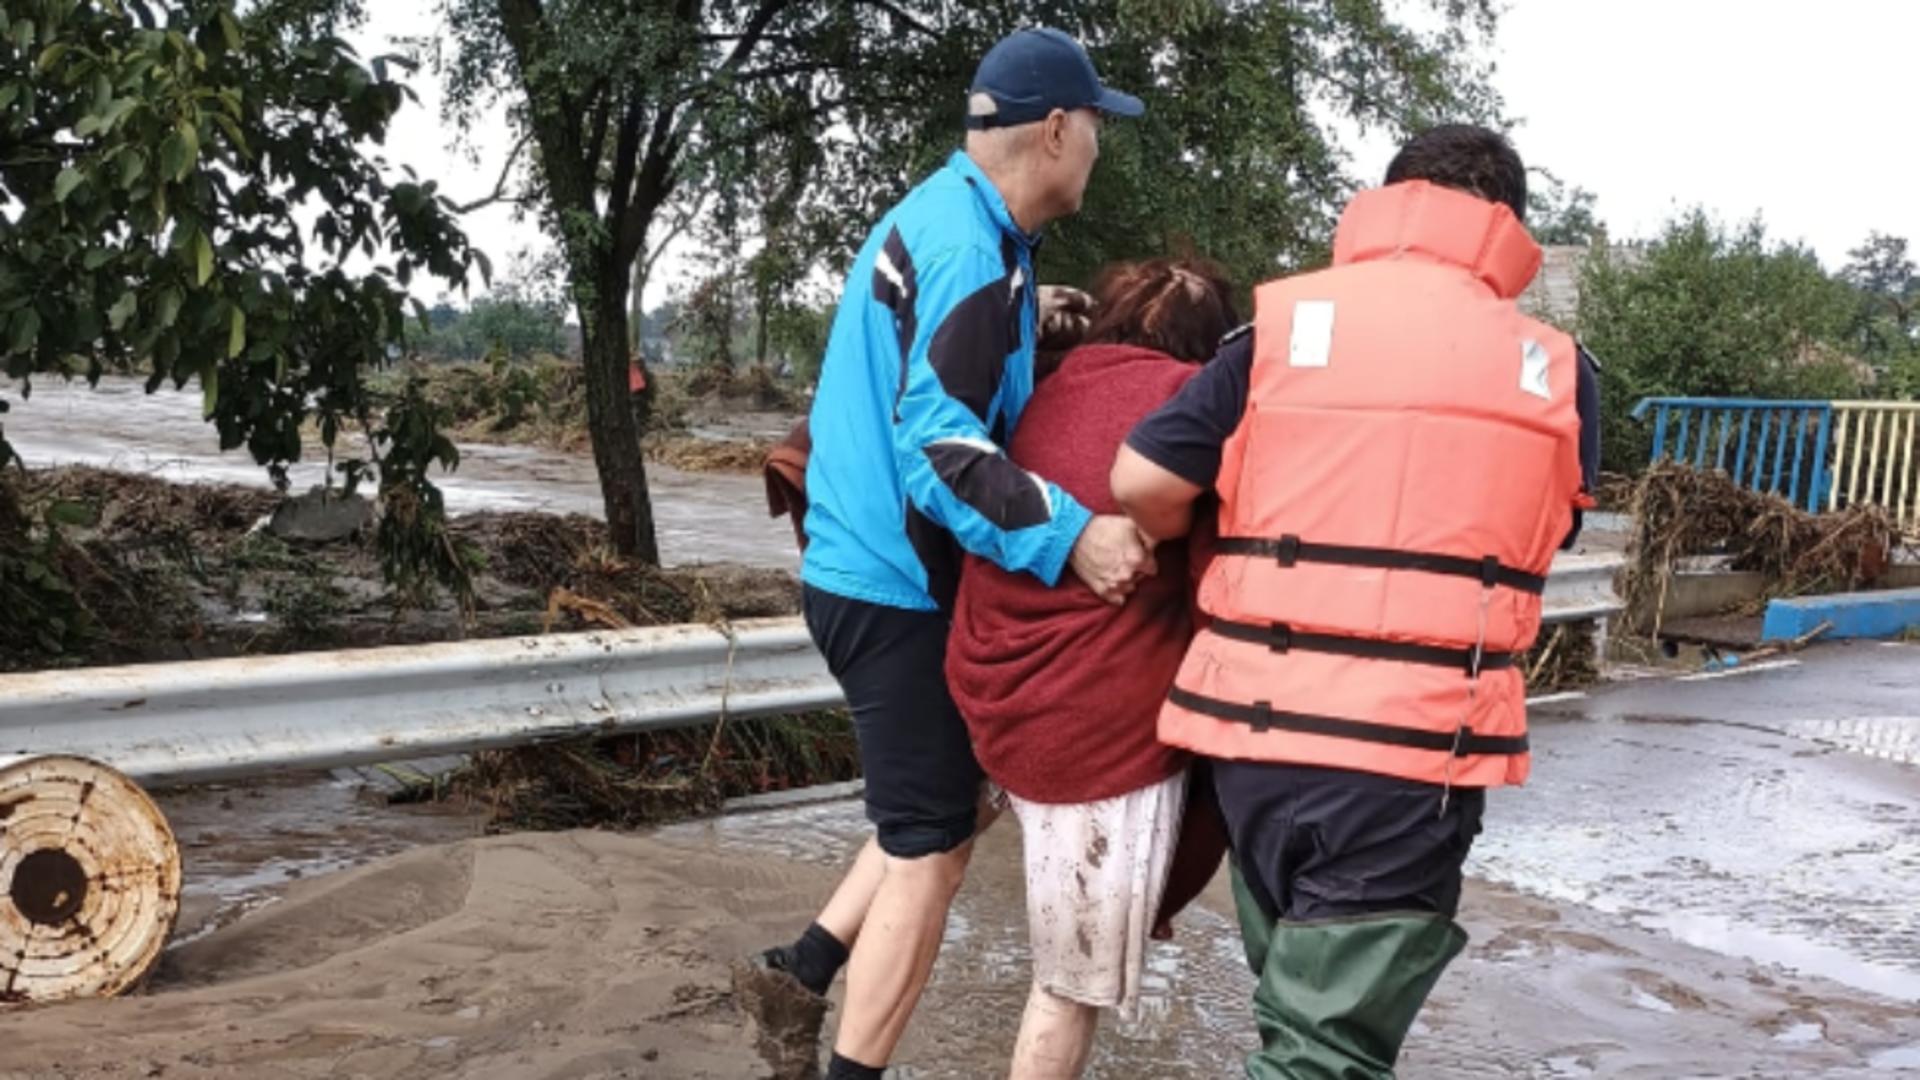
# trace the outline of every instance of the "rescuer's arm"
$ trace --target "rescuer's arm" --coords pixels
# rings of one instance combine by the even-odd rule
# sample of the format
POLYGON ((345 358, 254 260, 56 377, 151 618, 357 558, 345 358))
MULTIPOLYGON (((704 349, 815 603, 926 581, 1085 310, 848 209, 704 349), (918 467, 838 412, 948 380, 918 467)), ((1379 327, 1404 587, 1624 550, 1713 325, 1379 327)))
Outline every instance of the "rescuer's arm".
POLYGON ((1185 535, 1191 527, 1194 503, 1218 478, 1223 447, 1241 421, 1247 398, 1252 366, 1252 338, 1250 333, 1229 335, 1216 356, 1169 401, 1138 424, 1121 449, 1111 475, 1113 495, 1141 532, 1157 542, 1185 535))
POLYGON ((1561 547, 1567 551, 1574 547, 1583 527, 1583 507, 1591 504, 1591 497, 1597 486, 1601 451, 1601 426, 1599 405, 1598 360, 1581 344, 1577 349, 1577 365, 1576 403, 1579 419, 1579 451, 1582 481, 1582 502, 1574 507, 1572 526, 1561 547))

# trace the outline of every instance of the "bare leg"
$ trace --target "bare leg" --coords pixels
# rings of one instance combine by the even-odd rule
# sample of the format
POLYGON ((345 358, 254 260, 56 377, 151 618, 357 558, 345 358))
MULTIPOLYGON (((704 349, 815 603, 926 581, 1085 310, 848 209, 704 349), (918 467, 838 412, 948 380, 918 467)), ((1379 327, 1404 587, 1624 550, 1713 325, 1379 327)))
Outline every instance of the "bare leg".
MULTIPOLYGON (((887 859, 874 838, 870 837, 860 849, 851 867, 815 921, 850 949, 854 945, 886 871, 887 859)), ((987 798, 984 790, 977 809, 976 839, 994 822, 1001 812, 1000 807, 987 798)))
POLYGON ((849 948, 853 945, 886 872, 886 859, 876 840, 870 837, 861 848, 848 872, 815 921, 849 948))
POLYGON ((950 905, 962 882, 973 843, 969 841, 951 852, 911 859, 886 857, 885 873, 851 955, 843 1014, 834 1049, 842 1057, 876 1068, 888 1064, 931 973, 942 939, 950 905))
POLYGON ((1079 1080, 1088 1062, 1099 1018, 1099 1010, 1092 1006, 1058 997, 1035 983, 1032 987, 1014 1051, 1010 1080, 1079 1080))

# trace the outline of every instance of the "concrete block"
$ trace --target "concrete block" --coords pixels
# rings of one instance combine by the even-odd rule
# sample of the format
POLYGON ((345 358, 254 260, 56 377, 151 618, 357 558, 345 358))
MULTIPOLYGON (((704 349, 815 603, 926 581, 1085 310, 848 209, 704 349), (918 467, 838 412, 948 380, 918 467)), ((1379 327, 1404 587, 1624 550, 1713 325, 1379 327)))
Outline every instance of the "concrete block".
POLYGON ((1770 641, 1795 639, 1812 631, 1824 621, 1833 624, 1820 640, 1851 638, 1892 638, 1920 625, 1920 588, 1803 597, 1770 601, 1766 614, 1762 637, 1770 641))

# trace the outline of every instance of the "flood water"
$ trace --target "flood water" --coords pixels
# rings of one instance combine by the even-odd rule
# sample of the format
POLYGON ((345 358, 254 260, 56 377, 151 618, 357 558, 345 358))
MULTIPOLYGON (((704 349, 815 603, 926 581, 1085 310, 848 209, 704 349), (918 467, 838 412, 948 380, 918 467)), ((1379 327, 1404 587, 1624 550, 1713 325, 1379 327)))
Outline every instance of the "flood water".
MULTIPOLYGON (((29 401, 9 396, 14 408, 0 419, 9 440, 31 468, 85 464, 176 481, 269 486, 268 474, 243 451, 221 454, 215 429, 201 420, 199 393, 165 388, 149 396, 140 380, 110 376, 91 389, 83 382, 38 381, 29 401)), ((767 516, 763 484, 756 475, 690 474, 650 462, 648 472, 663 560, 671 565, 701 562, 727 562, 790 569, 798 565, 790 524, 767 516)), ((449 512, 524 511, 601 515, 602 501, 591 457, 523 446, 463 444, 458 469, 432 478, 444 491, 449 512)), ((290 472, 294 492, 323 483, 327 468, 323 450, 315 444, 290 472)))

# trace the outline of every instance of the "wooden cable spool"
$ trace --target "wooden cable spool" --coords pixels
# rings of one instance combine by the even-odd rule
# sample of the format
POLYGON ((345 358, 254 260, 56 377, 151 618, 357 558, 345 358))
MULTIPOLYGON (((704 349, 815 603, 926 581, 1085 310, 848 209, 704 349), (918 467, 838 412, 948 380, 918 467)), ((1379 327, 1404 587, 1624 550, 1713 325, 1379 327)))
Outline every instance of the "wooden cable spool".
POLYGON ((155 803, 128 778, 99 762, 68 756, 0 757, 0 1004, 45 1002, 116 995, 138 984, 157 961, 179 912, 182 863, 173 833, 155 803))

